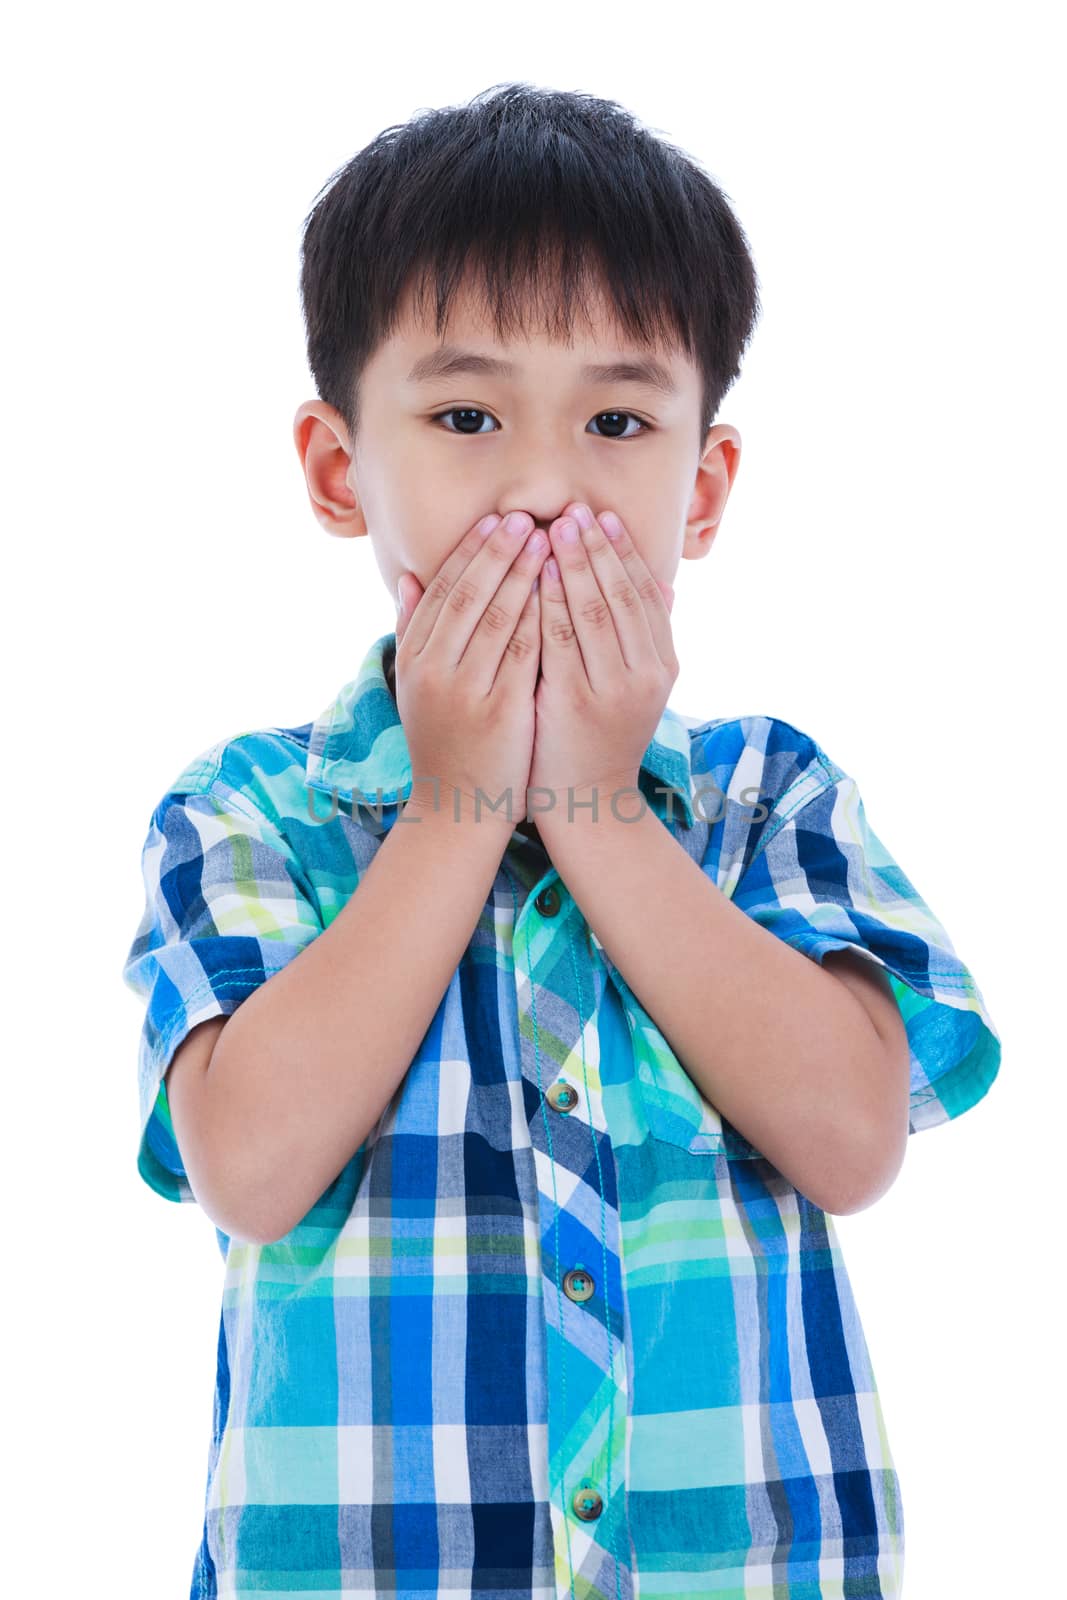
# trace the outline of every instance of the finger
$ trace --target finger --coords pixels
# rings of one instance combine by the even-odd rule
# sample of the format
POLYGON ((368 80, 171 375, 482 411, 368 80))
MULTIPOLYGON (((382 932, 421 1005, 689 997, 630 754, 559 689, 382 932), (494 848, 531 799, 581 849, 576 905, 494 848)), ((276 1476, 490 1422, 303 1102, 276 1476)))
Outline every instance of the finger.
MULTIPOLYGON (((503 648, 496 670, 496 683, 503 678, 510 682, 524 683, 532 696, 535 686, 541 658, 541 635, 538 579, 536 575, 528 579, 525 597, 520 599, 521 608, 515 625, 503 648)), ((543 550, 537 561, 543 560, 543 550)), ((490 689, 495 685, 490 681, 490 689)))
POLYGON ((654 577, 620 519, 611 512, 602 512, 596 521, 605 532, 618 530, 617 536, 608 540, 617 558, 643 603, 642 607, 653 643, 663 664, 667 666, 676 664, 670 617, 673 601, 673 589, 654 577), (664 588, 670 589, 670 601, 664 593, 664 588))
POLYGON ((569 671, 571 662, 582 665, 580 648, 558 564, 554 556, 548 555, 542 568, 540 583, 540 608, 542 675, 553 679, 559 671, 569 671))
POLYGON ((485 545, 500 526, 500 518, 486 517, 468 531, 446 558, 416 603, 410 605, 410 613, 405 630, 408 653, 419 654, 427 644, 434 632, 436 622, 456 583, 481 553, 485 545))
POLYGON ((641 599, 598 522, 590 516, 588 528, 580 528, 577 540, 568 543, 562 536, 568 523, 577 526, 579 520, 570 514, 558 520, 551 531, 556 535, 555 552, 588 680, 594 693, 606 693, 617 684, 621 670, 637 671, 652 660, 655 651, 641 599))
POLYGON ((398 608, 395 631, 397 649, 409 626, 412 615, 422 597, 424 591, 416 576, 408 570, 399 576, 397 585, 398 599, 398 608))
POLYGON ((506 572, 499 588, 485 607, 462 658, 463 665, 488 694, 501 667, 513 666, 525 673, 528 656, 533 652, 535 673, 541 642, 541 628, 537 622, 534 584, 549 546, 544 534, 534 530, 506 572))
POLYGON ((543 551, 537 548, 537 533, 529 538, 534 521, 523 512, 517 530, 513 531, 500 524, 482 543, 482 547, 439 599, 433 631, 423 650, 430 652, 434 666, 443 672, 455 672, 462 665, 486 694, 491 689, 502 657, 509 644, 543 551))

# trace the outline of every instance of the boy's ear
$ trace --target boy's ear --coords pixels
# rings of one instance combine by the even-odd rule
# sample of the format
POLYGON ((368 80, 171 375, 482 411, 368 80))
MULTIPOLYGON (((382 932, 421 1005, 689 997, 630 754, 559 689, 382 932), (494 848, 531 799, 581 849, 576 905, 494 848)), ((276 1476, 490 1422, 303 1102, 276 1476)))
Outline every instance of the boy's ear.
POLYGON ((737 429, 729 424, 717 424, 709 430, 698 466, 696 481, 688 510, 682 555, 686 559, 701 559, 709 554, 720 525, 739 466, 741 451, 741 437, 737 429))
POLYGON ((368 532, 361 505, 348 480, 351 463, 347 426, 340 412, 324 401, 317 399, 301 403, 294 417, 293 437, 304 475, 312 511, 317 521, 332 535, 343 537, 364 536, 368 532))

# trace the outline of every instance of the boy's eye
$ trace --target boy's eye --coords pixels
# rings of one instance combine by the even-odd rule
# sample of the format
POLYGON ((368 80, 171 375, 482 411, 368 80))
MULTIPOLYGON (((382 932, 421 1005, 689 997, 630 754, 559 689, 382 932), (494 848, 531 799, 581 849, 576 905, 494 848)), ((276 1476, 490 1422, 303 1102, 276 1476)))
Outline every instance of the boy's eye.
MULTIPOLYGON (((623 411, 610 410, 597 413, 590 421, 598 424, 603 420, 609 430, 625 428, 625 419, 638 424, 639 431, 627 433, 619 431, 611 431, 597 436, 622 440, 639 437, 641 432, 653 431, 652 425, 633 414, 623 411)), ((467 407, 454 407, 438 413, 431 417, 431 422, 438 422, 445 417, 462 419, 456 427, 448 427, 444 430, 474 435, 493 430, 483 430, 478 419, 491 419, 491 414, 479 408, 467 407)))

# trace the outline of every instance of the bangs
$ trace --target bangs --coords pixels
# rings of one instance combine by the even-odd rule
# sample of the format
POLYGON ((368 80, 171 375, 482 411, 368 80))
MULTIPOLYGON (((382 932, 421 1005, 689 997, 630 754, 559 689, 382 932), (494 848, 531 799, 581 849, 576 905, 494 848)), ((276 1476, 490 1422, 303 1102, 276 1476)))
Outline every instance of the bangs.
POLYGON ((695 356, 695 338, 684 305, 665 303, 648 276, 633 271, 596 236, 560 239, 547 219, 540 234, 533 219, 526 215, 524 231, 508 234, 498 250, 491 239, 482 239, 458 248, 446 237, 439 252, 412 264, 399 292, 382 311, 386 338, 392 334, 407 308, 419 322, 431 324, 438 339, 443 336, 458 293, 467 292, 501 344, 507 345, 543 334, 555 343, 572 344, 576 325, 602 333, 605 323, 616 331, 620 342, 648 350, 659 348, 695 356))

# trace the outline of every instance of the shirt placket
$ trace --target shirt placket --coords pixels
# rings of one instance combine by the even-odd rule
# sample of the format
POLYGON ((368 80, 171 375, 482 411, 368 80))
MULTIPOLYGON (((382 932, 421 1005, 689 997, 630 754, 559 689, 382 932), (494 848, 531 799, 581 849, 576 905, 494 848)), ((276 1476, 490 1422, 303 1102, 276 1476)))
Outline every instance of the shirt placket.
POLYGON ((537 1183, 546 1333, 548 1416, 548 1477, 558 1595, 573 1596, 576 1588, 629 1600, 633 1592, 626 1501, 629 1395, 615 1161, 604 1118, 598 1013, 607 975, 596 940, 556 870, 550 868, 516 903, 512 948, 522 1074, 539 1091, 530 1129, 537 1183))

